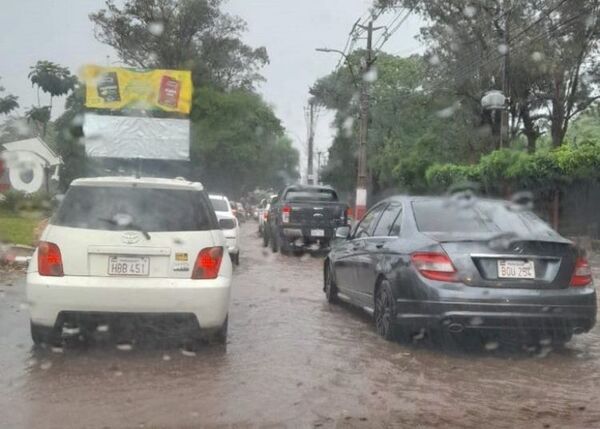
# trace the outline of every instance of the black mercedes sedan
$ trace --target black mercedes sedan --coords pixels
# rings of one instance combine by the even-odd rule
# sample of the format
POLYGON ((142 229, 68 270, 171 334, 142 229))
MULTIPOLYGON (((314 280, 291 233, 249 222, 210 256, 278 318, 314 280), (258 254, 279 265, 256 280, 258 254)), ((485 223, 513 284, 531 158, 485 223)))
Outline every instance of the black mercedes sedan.
POLYGON ((573 335, 589 331, 595 324, 597 308, 596 295, 590 267, 583 253, 570 241, 561 236, 526 207, 508 201, 465 197, 422 197, 396 196, 374 205, 353 228, 343 227, 336 231, 337 238, 324 264, 324 290, 329 302, 343 300, 360 307, 373 314, 377 332, 388 340, 423 332, 434 332, 454 336, 464 331, 494 332, 517 336, 524 333, 535 338, 550 338, 553 342, 562 343, 569 341, 573 335))

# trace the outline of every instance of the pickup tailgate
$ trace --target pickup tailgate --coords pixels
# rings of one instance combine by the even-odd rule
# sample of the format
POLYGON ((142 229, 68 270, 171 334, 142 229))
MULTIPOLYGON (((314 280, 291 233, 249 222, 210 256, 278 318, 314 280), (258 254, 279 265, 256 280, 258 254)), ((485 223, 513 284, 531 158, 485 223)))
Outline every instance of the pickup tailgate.
POLYGON ((333 228, 346 223, 346 205, 341 203, 321 202, 303 202, 301 203, 291 203, 287 204, 289 212, 289 223, 299 225, 318 228, 333 228))

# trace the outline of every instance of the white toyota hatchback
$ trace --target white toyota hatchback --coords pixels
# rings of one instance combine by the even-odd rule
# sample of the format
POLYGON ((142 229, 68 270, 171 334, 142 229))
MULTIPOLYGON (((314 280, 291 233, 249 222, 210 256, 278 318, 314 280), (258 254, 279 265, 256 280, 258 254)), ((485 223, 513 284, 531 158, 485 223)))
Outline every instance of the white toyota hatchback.
POLYGON ((227 245, 208 197, 201 184, 177 179, 104 177, 74 180, 58 210, 43 233, 27 273, 27 296, 30 308, 32 338, 35 344, 59 342, 64 326, 91 327, 102 326, 113 318, 165 317, 187 322, 186 335, 195 340, 210 338, 222 343, 226 341, 232 270, 231 260, 224 251, 227 245))
POLYGON ((231 205, 226 196, 211 194, 209 197, 218 219, 221 228, 226 239, 228 251, 231 256, 232 261, 237 265, 239 265, 240 252, 239 241, 239 237, 240 233, 238 220, 232 210, 231 205))

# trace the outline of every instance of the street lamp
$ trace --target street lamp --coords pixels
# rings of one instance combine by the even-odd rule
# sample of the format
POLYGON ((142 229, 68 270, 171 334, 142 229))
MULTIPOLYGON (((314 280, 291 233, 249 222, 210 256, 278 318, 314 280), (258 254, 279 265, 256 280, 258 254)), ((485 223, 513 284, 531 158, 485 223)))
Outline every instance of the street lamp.
POLYGON ((501 114, 500 126, 499 145, 501 149, 503 146, 503 138, 505 118, 507 111, 509 100, 500 90, 490 90, 485 93, 481 100, 482 109, 487 110, 494 112, 499 110, 501 114))
POLYGON ((359 86, 357 85, 358 81, 351 62, 350 59, 347 54, 340 50, 328 48, 316 48, 316 51, 320 52, 329 53, 336 53, 342 56, 344 59, 352 76, 353 79, 352 82, 355 87, 359 86))

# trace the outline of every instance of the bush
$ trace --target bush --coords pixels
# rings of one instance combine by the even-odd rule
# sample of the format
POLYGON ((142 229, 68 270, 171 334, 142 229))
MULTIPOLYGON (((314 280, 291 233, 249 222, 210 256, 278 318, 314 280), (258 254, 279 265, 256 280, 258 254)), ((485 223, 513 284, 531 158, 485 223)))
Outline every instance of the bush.
POLYGON ((12 213, 27 212, 41 212, 48 213, 52 210, 51 197, 45 193, 25 194, 21 192, 13 190, 9 190, 8 192, 4 193, 0 199, 0 208, 12 213))

